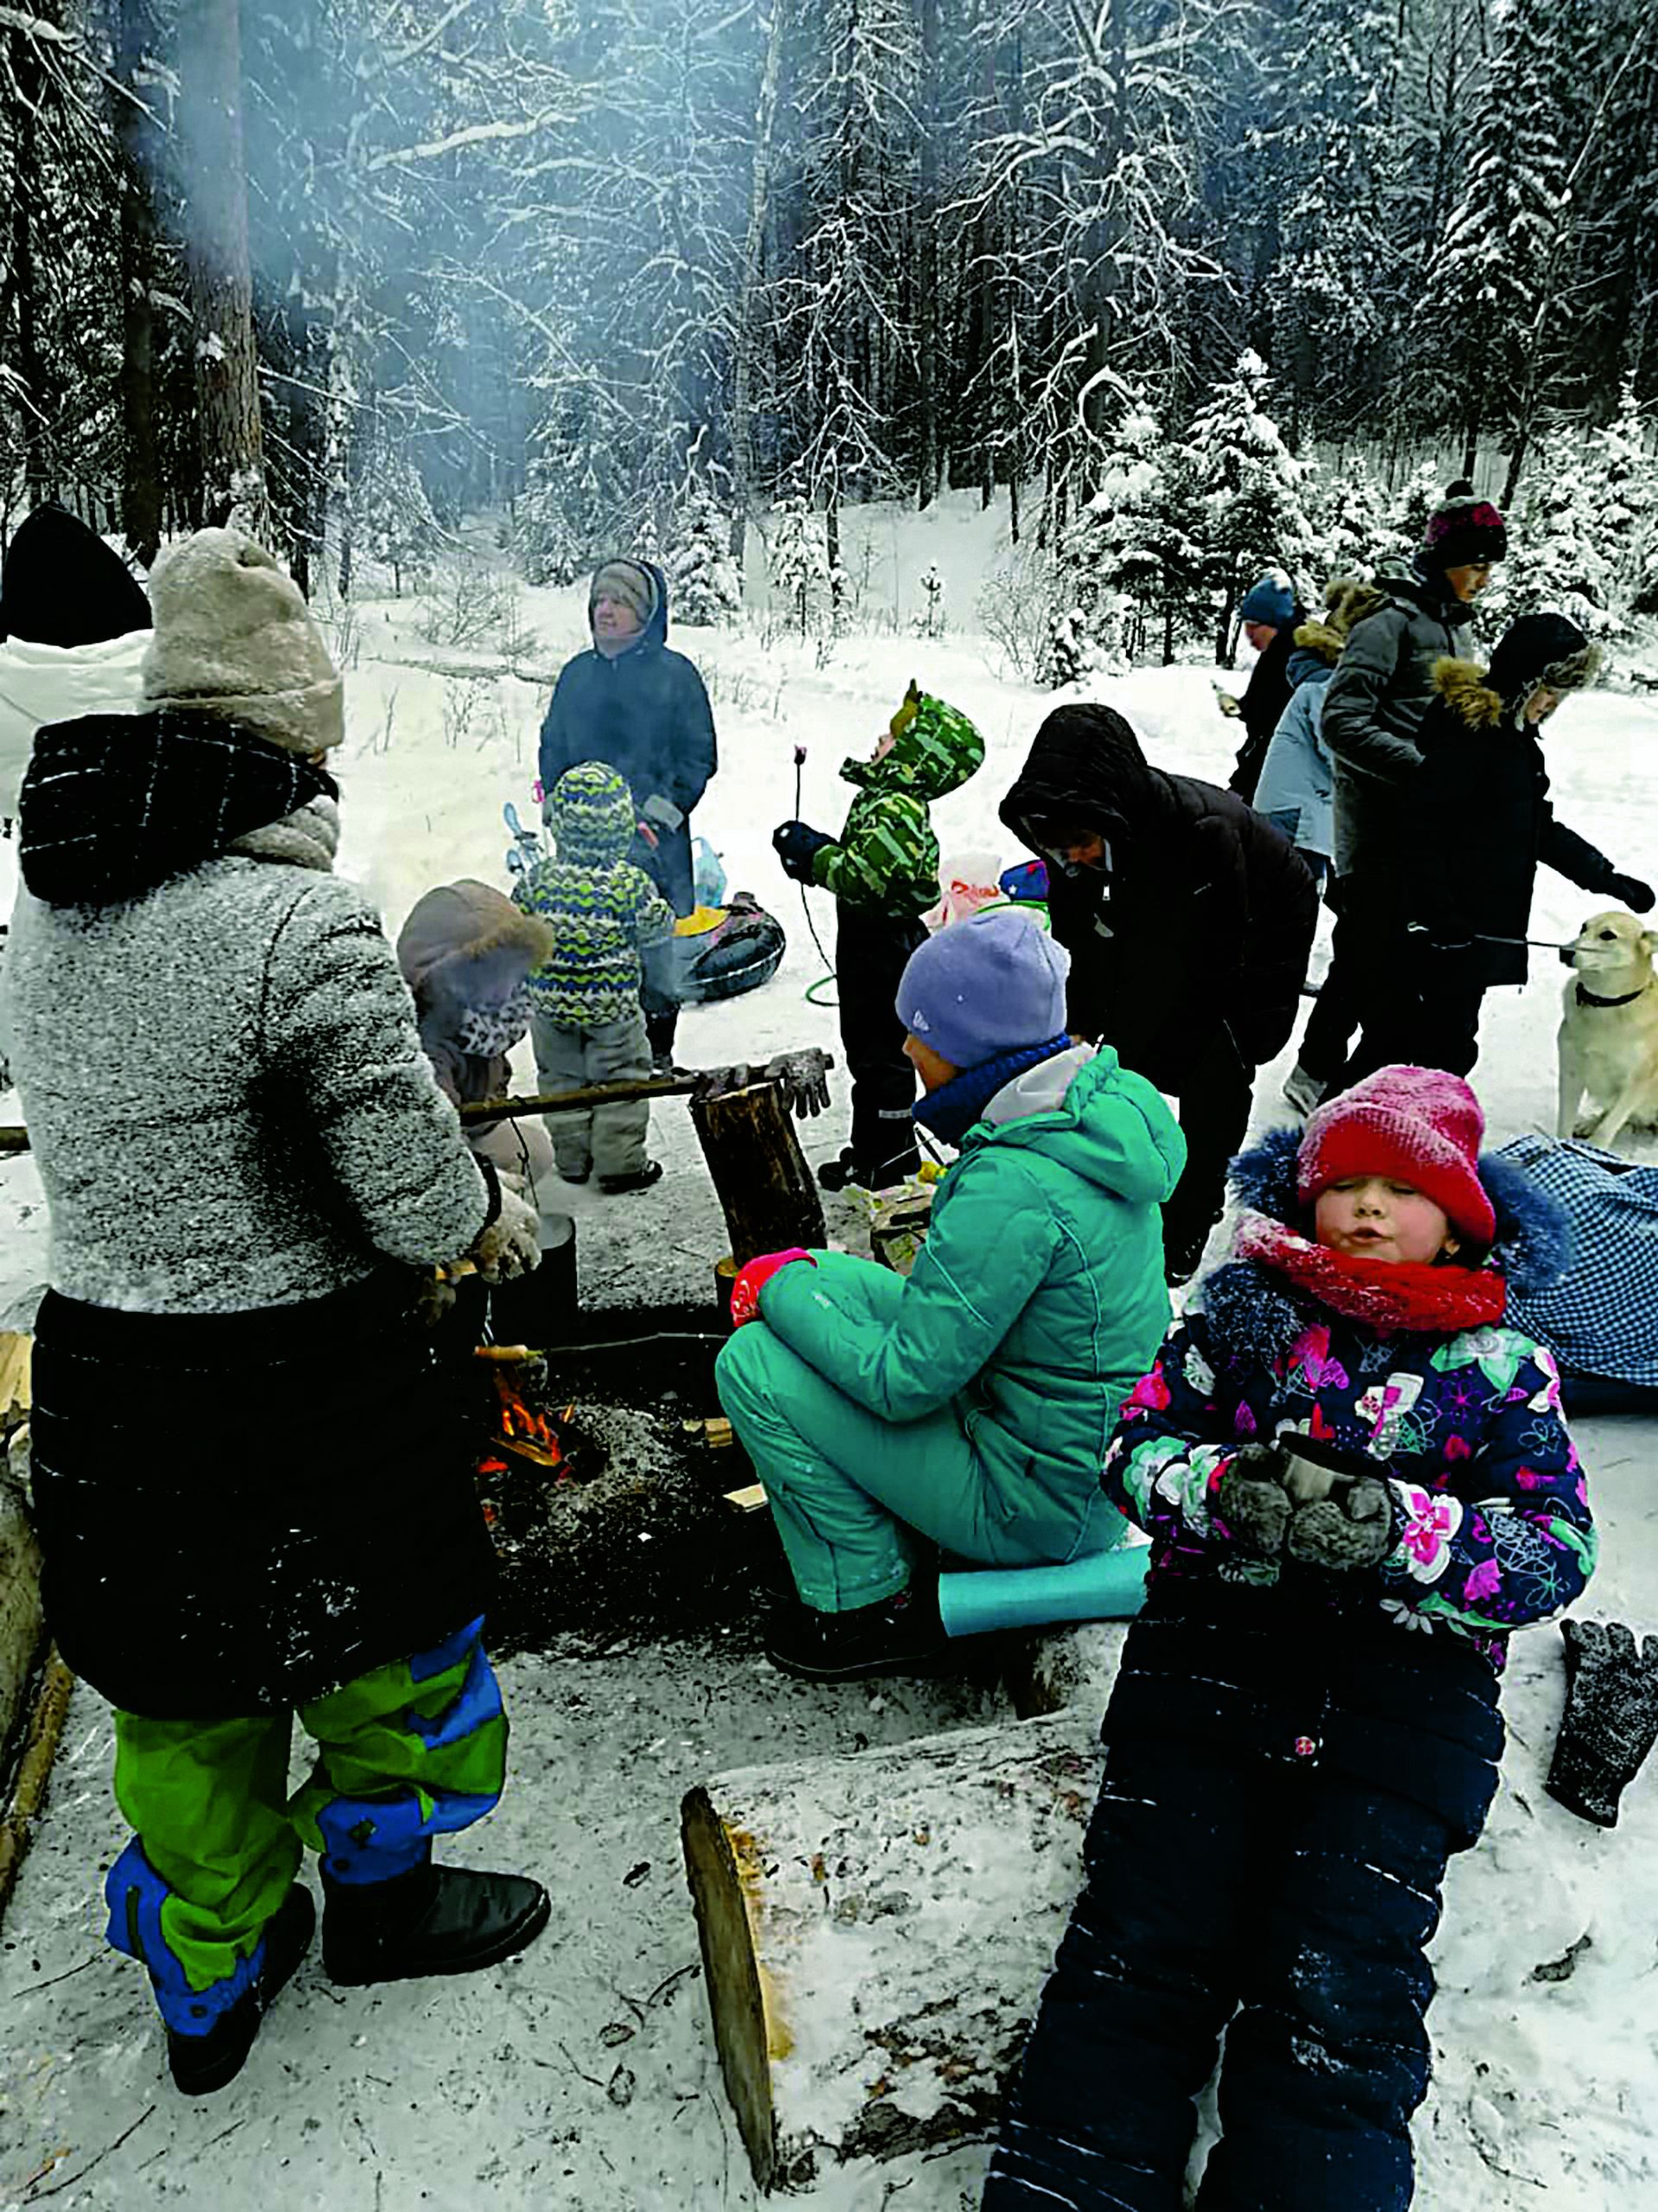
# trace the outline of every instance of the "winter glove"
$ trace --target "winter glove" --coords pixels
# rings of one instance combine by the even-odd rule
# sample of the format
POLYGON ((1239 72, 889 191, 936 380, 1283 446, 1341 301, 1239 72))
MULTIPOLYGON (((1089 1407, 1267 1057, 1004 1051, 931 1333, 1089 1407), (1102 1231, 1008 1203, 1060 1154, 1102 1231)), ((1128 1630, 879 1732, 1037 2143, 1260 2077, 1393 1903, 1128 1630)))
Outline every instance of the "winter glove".
POLYGON ((1256 1443, 1242 1446, 1231 1460, 1218 1486, 1216 1498, 1221 1518, 1240 1551, 1257 1558, 1275 1558, 1282 1550, 1293 1507, 1281 1482, 1282 1458, 1277 1446, 1256 1443))
POLYGON ((1285 1549, 1290 1557, 1302 1564, 1331 1571, 1345 1572, 1377 1565, 1389 1548, 1393 1531, 1391 1503, 1386 1484, 1372 1474, 1353 1480, 1334 1495, 1296 1506, 1291 1516, 1285 1549))
POLYGON ((692 1096, 699 1100, 718 1098, 747 1087, 762 1078, 750 1062, 722 1064, 699 1072, 695 1078, 692 1096))
POLYGON ((1641 879, 1623 874, 1614 873, 1606 886, 1609 894, 1622 902, 1630 911, 1643 915, 1653 909, 1655 896, 1653 888, 1641 879))
POLYGON ((1555 1799, 1585 1821, 1607 1829, 1617 1825, 1620 1794, 1634 1778, 1658 1738, 1658 1638, 1649 1634, 1638 1646, 1633 1632, 1621 1623, 1567 1619, 1561 1624, 1568 1696, 1546 1786, 1555 1799))
POLYGON ((795 880, 807 884, 813 881, 813 863, 818 852, 838 840, 799 821, 784 822, 775 831, 772 841, 786 874, 795 880))
POLYGON ((829 1056, 820 1048, 777 1053, 759 1072, 761 1080, 776 1082, 784 1092, 785 1101, 798 1119, 810 1118, 827 1110, 830 1101, 828 1081, 829 1056))
POLYGON ((502 1177, 499 1212, 474 1241, 468 1255, 484 1280, 492 1283, 508 1281, 534 1271, 541 1264, 540 1225, 537 1210, 507 1186, 502 1177))
POLYGON ((642 810, 644 820, 661 830, 673 831, 680 827, 686 819, 684 812, 661 793, 653 793, 646 801, 642 810))
POLYGON ((801 1261, 815 1267, 817 1262, 807 1250, 798 1247, 756 1256, 738 1271, 733 1283, 731 1302, 731 1314, 733 1330, 760 1317, 760 1292, 765 1282, 786 1265, 801 1261))

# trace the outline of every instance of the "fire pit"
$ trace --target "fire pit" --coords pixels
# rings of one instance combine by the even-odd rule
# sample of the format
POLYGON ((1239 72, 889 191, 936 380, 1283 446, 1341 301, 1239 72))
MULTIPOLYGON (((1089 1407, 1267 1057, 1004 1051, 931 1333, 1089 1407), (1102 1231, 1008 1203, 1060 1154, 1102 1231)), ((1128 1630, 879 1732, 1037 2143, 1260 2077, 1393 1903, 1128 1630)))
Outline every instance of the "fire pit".
POLYGON ((781 1587, 788 1571, 769 1514, 734 1509, 726 1495, 754 1481, 752 1468, 722 1421, 712 1376, 720 1342, 709 1308, 588 1312, 570 1342, 549 1348, 489 1347, 480 1360, 478 1491, 495 1541, 501 1575, 490 1616, 490 1648, 503 1655, 573 1632, 611 1642, 631 1633, 715 1629, 746 1635, 753 1631, 761 1589, 781 1587))

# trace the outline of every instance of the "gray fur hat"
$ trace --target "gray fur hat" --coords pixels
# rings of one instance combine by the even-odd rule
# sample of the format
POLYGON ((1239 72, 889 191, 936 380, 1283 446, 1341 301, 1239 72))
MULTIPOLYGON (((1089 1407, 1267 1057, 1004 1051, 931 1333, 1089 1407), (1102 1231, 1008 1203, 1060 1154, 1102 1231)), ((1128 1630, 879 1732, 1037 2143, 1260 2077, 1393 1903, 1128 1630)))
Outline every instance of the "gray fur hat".
POLYGON ((320 753, 342 742, 344 732, 342 681, 302 594, 264 548, 239 531, 206 528, 166 553, 152 572, 149 587, 155 630, 142 669, 145 698, 152 707, 212 713, 288 751, 320 753))

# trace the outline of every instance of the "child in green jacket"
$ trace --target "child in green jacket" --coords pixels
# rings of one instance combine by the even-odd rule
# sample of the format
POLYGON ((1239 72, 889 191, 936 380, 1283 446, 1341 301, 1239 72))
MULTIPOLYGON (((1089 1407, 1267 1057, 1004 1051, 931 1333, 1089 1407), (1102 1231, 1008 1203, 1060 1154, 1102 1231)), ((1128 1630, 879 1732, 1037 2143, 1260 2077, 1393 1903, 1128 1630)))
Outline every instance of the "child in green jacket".
MULTIPOLYGON (((1067 955, 1029 916, 1003 910, 954 923, 928 940, 907 963, 895 1005, 908 1052, 927 1092, 914 1115, 961 1152, 936 1191, 928 1235, 908 1278, 853 1256, 826 1251, 763 1255, 740 1271, 732 1297, 734 1332, 716 1367, 720 1399, 766 1488, 799 1595, 770 1621, 766 1648, 774 1663, 805 1678, 837 1681, 923 1664, 942 1640, 927 1544, 991 1566, 1059 1563, 1123 1545, 1129 1524, 1101 1492, 1099 1470, 1119 1403, 1154 1359, 1168 1319, 1158 1209, 1184 1167, 1185 1143, 1161 1094, 1104 1049, 1073 1045, 1064 1029, 1067 955)), ((1123 1550, 1117 1609, 1136 1610, 1148 1554, 1123 1550)))
POLYGON ((928 816, 929 803, 965 783, 983 762, 984 741, 966 716, 913 685, 870 760, 846 760, 840 775, 858 789, 838 840, 796 821, 780 825, 772 841, 789 877, 833 891, 837 903, 836 975, 842 1040, 853 1090, 851 1144, 819 1173, 825 1188, 841 1189, 850 1182, 876 1189, 902 1180, 920 1165, 909 1116, 915 1085, 892 1003, 905 963, 927 935, 920 917, 940 899, 939 846, 928 816))

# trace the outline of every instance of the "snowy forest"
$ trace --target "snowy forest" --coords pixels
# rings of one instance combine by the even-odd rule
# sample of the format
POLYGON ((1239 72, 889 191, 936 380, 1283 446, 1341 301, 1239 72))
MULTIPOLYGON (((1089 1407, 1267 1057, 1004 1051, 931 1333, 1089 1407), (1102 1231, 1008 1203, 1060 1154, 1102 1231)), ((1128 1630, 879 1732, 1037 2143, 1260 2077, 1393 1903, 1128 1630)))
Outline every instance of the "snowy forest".
POLYGON ((344 594, 364 559, 417 574, 464 512, 497 509, 532 581, 566 581, 619 543, 662 555, 693 621, 731 611, 748 529, 762 527, 773 580, 806 630, 837 619, 842 507, 878 497, 928 504, 947 486, 1006 501, 1016 561, 1002 583, 1010 657, 1050 681, 1213 640, 1225 656, 1237 593, 1270 562, 1303 586, 1408 545, 1448 475, 1474 477, 1516 524, 1506 606, 1555 604, 1608 639, 1658 599, 1649 552, 1658 491, 1647 421, 1657 401, 1658 9, 1636 0, 70 0, 0 6, 0 138, 8 211, 0 248, 0 529, 41 498, 59 498, 148 561, 166 534, 241 510, 307 583, 321 561, 344 594))

